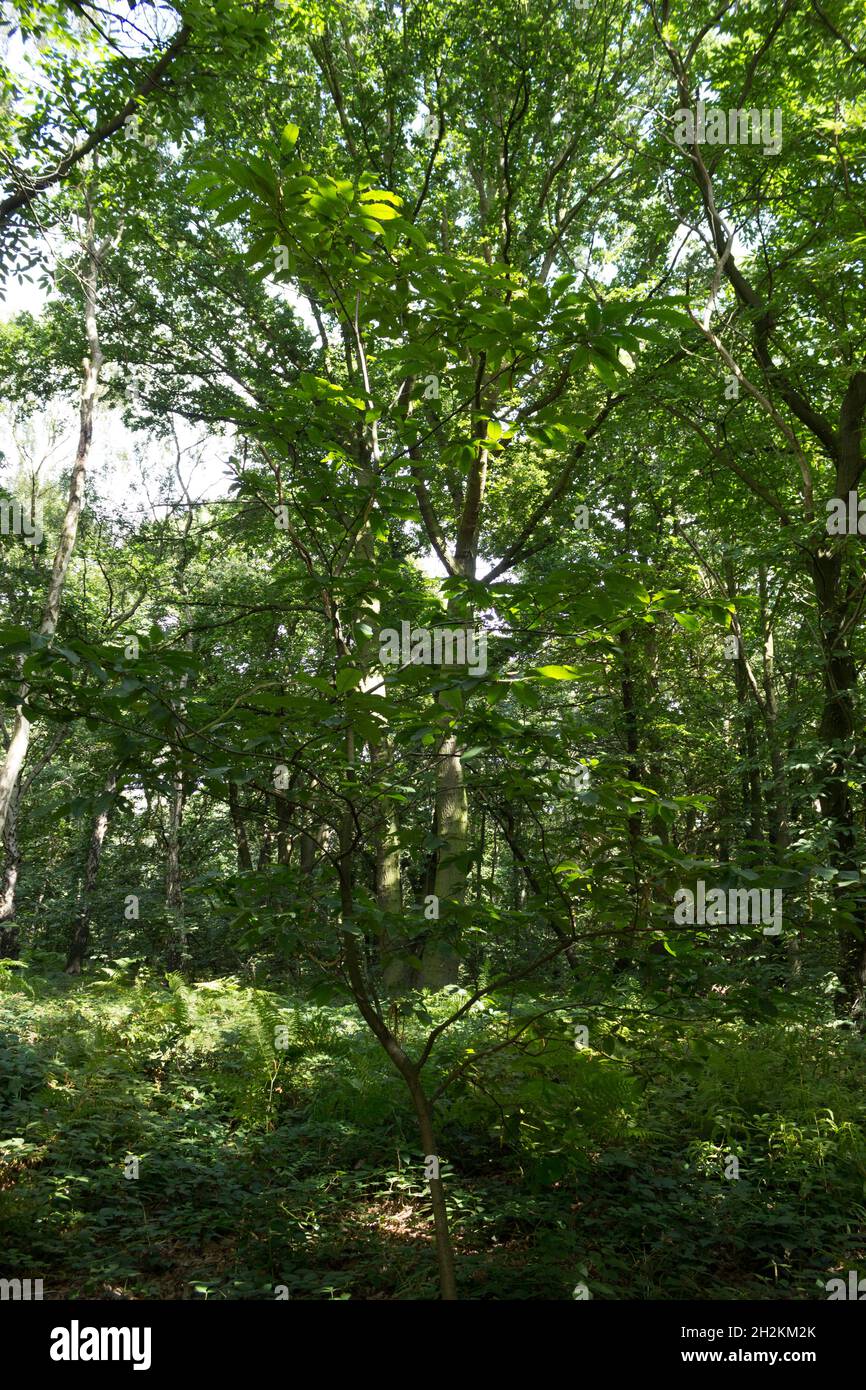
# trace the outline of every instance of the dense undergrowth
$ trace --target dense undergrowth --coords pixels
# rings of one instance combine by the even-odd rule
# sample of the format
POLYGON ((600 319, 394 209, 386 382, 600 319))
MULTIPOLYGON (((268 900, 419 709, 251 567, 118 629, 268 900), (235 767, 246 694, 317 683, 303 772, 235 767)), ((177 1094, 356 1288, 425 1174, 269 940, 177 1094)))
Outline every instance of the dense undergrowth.
MULTIPOLYGON (((428 1299, 438 1296, 423 1161, 403 1084, 349 1007, 316 1007, 230 979, 188 986, 175 976, 166 983, 113 966, 75 982, 33 964, 5 968, 0 995, 0 1271, 43 1277, 46 1298, 276 1298, 428 1299)), ((551 1009, 521 1035, 520 1045, 481 1059, 440 1102, 440 1140, 463 1298, 571 1299, 580 1284, 601 1299, 825 1298, 824 1281, 840 1271, 866 1272, 866 1045, 801 998, 797 1021, 714 1017, 678 1002, 675 1015, 642 1007, 638 984, 630 979, 593 1004, 534 996, 491 1001, 449 1032, 433 1063, 435 1080, 496 1042, 509 1022, 551 1009), (574 1047, 574 1019, 590 1019, 589 1047, 574 1047)), ((425 1002, 435 1021, 454 1008, 445 992, 425 1002)), ((410 1017, 404 1023, 407 1045, 419 1045, 426 1025, 410 1017)))

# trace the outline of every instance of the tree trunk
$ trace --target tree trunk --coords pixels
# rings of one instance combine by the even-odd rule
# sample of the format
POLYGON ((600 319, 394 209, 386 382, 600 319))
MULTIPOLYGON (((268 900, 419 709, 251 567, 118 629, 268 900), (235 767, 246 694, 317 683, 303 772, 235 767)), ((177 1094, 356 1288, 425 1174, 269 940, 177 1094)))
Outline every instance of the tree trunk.
MULTIPOLYGON (((448 733, 439 746, 437 764, 436 815, 437 835, 447 842, 438 852, 434 892, 439 901, 440 922, 448 925, 449 905, 463 903, 465 896, 468 876, 465 864, 457 862, 457 857, 466 853, 468 839, 468 806, 463 776, 462 761, 456 734, 448 733)), ((436 990, 457 982, 459 961, 456 951, 448 938, 436 937, 424 951, 419 982, 422 988, 436 990)))
POLYGON ((276 839, 277 863, 282 866, 287 866, 290 862, 292 841, 291 836, 291 822, 294 808, 285 791, 277 790, 274 794, 275 810, 277 830, 276 839))
MULTIPOLYGON (((89 932, 92 910, 92 897, 96 884, 103 846, 109 822, 111 804, 107 802, 97 813, 93 822, 89 843, 83 885, 77 920, 73 931, 65 968, 66 973, 72 975, 80 974, 89 943, 89 932)), ((112 767, 104 785, 102 798, 113 798, 117 787, 117 769, 112 767)))
MULTIPOLYGON (((389 802, 384 818, 385 822, 378 836, 376 846, 376 891, 377 905, 382 912, 394 916, 402 914, 402 882, 397 821, 392 807, 389 802)), ((412 972, 401 949, 402 944, 389 929, 387 919, 380 935, 380 951, 384 982, 390 993, 400 993, 410 985, 412 972)))
POLYGON ((184 804, 183 770, 177 762, 172 773, 172 786, 169 809, 169 825, 167 845, 165 892, 167 909, 171 926, 171 936, 166 958, 166 969, 173 971, 183 971, 188 964, 189 956, 184 915, 180 854, 180 841, 184 804))
POLYGON ((313 872, 317 855, 321 849, 323 833, 320 829, 316 834, 312 835, 305 831, 301 832, 300 843, 300 865, 302 873, 309 875, 313 872))
POLYGON ((856 666, 845 633, 849 607, 840 591, 842 561, 838 552, 820 551, 813 558, 813 572, 818 606, 824 663, 824 699, 819 733, 825 745, 822 788, 819 793, 820 812, 830 823, 833 847, 832 863, 839 873, 851 876, 836 883, 836 910, 842 920, 838 932, 840 959, 837 1011, 863 1022, 866 993, 866 912, 857 888, 860 870, 854 811, 848 787, 848 763, 853 753, 856 666))
MULTIPOLYGON (((166 962, 168 970, 184 972, 189 965, 189 956, 183 898, 181 864, 181 834, 185 801, 184 773, 180 755, 180 720, 177 721, 173 746, 174 761, 169 809, 169 823, 166 864, 166 905, 171 927, 171 933, 166 962)), ((184 672, 180 681, 180 703, 183 707, 183 694, 189 682, 188 672, 184 672)), ((191 634, 187 634, 186 650, 191 650, 192 642, 191 634)))
MULTIPOLYGON (((430 1176, 429 1181, 434 1221, 434 1234, 442 1301, 454 1301, 458 1299, 453 1245, 451 1238, 443 1183, 440 1176, 430 1176)), ((415 1069, 406 1077, 417 1116, 422 1146, 425 1156, 439 1159, 433 1123, 432 1108, 415 1069)))
POLYGON ((20 947, 17 926, 15 922, 16 890, 20 867, 20 849, 17 834, 17 826, 20 783, 15 783, 9 805, 3 833, 4 867, 2 885, 0 889, 0 959, 18 959, 20 947))
POLYGON ((779 708, 776 687, 773 628, 769 619, 766 568, 762 564, 759 568, 759 595, 762 638, 762 661, 765 725, 769 751, 772 777, 768 808, 769 835, 776 862, 782 863, 788 846, 790 816, 789 797, 784 752, 780 741, 778 723, 779 708))
MULTIPOLYGON (((736 637, 737 653, 734 663, 734 674, 740 726, 740 755, 742 814, 747 830, 747 839, 752 842, 753 851, 757 851, 763 832, 763 805, 761 775, 754 711, 746 666, 746 655, 739 632, 736 637)), ((736 601, 738 591, 733 562, 727 558, 723 567, 728 599, 736 601)))
POLYGON ((251 871, 253 867, 251 853, 246 828, 240 806, 238 789, 236 783, 229 782, 228 787, 229 809, 236 836, 238 869, 242 872, 251 871))
MULTIPOLYGON (((355 843, 355 822, 352 806, 347 804, 340 823, 338 870, 342 918, 346 928, 343 938, 343 951, 347 974, 354 998, 364 1019, 407 1085, 417 1117, 424 1158, 438 1157, 432 1117, 432 1106, 423 1088, 418 1067, 403 1050, 374 1005, 365 980, 356 939, 352 928, 354 912, 353 867, 355 843)), ((451 1241, 443 1184, 439 1175, 429 1177, 434 1224, 434 1233, 442 1301, 457 1300, 453 1245, 451 1241)), ((355 758, 353 733, 349 730, 346 737, 347 763, 351 779, 354 775, 355 758)))
MULTIPOLYGON (((96 244, 92 209, 88 203, 88 234, 85 265, 82 276, 85 299, 85 323, 89 354, 83 358, 78 446, 72 472, 66 509, 52 568, 52 572, 39 631, 42 636, 53 638, 58 624, 63 590, 75 542, 84 499, 86 470, 91 449, 99 373, 103 361, 96 318, 98 275, 101 253, 96 244)), ((25 683, 19 688, 17 707, 10 740, 0 771, 0 836, 4 832, 10 806, 28 750, 31 726, 24 711, 30 687, 25 683)))
POLYGON ((265 824, 262 829, 262 833, 256 867, 258 873, 260 872, 270 864, 272 859, 272 833, 269 826, 265 824))
MULTIPOLYGON (((624 628, 620 636, 622 655, 620 686, 627 756, 626 776, 629 781, 640 784, 646 781, 640 753, 640 741, 633 657, 633 637, 628 628, 624 628)), ((628 888, 631 905, 631 920, 623 936, 617 944, 617 953, 614 963, 614 971, 618 974, 626 970, 633 964, 635 949, 635 934, 640 925, 643 911, 643 893, 640 860, 642 818, 640 810, 628 814, 627 831, 632 870, 632 880, 628 888)), ((629 503, 625 510, 625 545, 630 546, 630 522, 631 508, 629 503)))

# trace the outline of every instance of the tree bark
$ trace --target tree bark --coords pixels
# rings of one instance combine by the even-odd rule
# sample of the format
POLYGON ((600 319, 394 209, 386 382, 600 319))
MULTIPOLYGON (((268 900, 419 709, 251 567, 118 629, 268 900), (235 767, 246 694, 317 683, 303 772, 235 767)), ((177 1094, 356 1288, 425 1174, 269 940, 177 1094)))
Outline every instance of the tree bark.
POLYGON ((240 806, 238 789, 236 783, 229 782, 228 787, 229 809, 236 836, 238 869, 242 872, 251 871, 253 867, 250 847, 245 824, 240 806))
MULTIPOLYGON (((92 897, 96 885, 101 857, 110 817, 111 803, 107 803, 96 812, 91 829, 82 890, 77 919, 72 935, 64 973, 72 975, 80 974, 89 943, 89 931, 92 912, 92 897)), ((102 798, 114 798, 117 787, 117 768, 112 768, 107 777, 103 789, 102 798)))
POLYGON ((306 831, 302 831, 300 838, 300 868, 304 874, 309 875, 313 872, 317 855, 321 851, 323 834, 320 829, 316 834, 312 835, 306 831))
MULTIPOLYGON (((440 920, 447 926, 450 905, 462 903, 465 899, 468 877, 466 865, 457 861, 457 857, 466 853, 468 839, 468 808, 461 755, 456 733, 448 733, 439 745, 437 761, 436 822, 438 836, 447 842, 438 850, 434 892, 439 901, 440 920)), ((437 936, 424 950, 419 982, 422 988, 437 990, 458 981, 459 958, 452 944, 445 938, 437 936)))
MULTIPOLYGON (((43 637, 53 638, 57 628, 64 585, 75 544, 85 491, 85 477, 91 449, 99 373, 103 361, 96 317, 99 268, 102 252, 96 245, 93 213, 88 194, 86 255, 82 278, 85 300, 85 322, 88 350, 82 364, 83 376, 81 389, 79 439, 71 477, 67 505, 55 554, 39 632, 43 637)), ((24 711, 30 687, 24 682, 19 689, 16 713, 9 744, 0 771, 0 836, 4 832, 10 805, 29 747, 31 724, 24 711)))
MULTIPOLYGON (((438 1157, 431 1105, 421 1082, 419 1066, 406 1054, 374 1005, 365 981, 353 928, 354 895, 353 890, 353 870, 355 835, 355 824, 352 806, 347 804, 340 822, 338 870, 342 919, 346 929, 343 935, 343 954, 349 983, 360 1012, 407 1086, 417 1118, 424 1157, 438 1157)), ((434 1225, 434 1233, 442 1301, 457 1300, 454 1254, 450 1233, 443 1184, 440 1176, 429 1178, 434 1225)), ((346 739, 347 763, 352 777, 355 763, 353 734, 349 729, 346 739)))
POLYGON ((768 823, 770 843, 777 863, 783 861, 788 846, 790 813, 788 788, 784 754, 779 735, 779 708, 775 674, 775 658, 773 629, 769 614, 766 567, 762 564, 759 568, 759 605, 762 639, 762 680, 764 692, 763 712, 771 766, 771 785, 768 800, 768 823))
POLYGON ((17 834, 17 826, 20 783, 15 783, 3 832, 4 867, 2 885, 0 889, 0 959, 18 959, 20 948, 17 926, 15 922, 16 890, 20 867, 20 849, 17 834))
POLYGON ((167 910, 171 926, 171 936, 166 958, 167 970, 184 971, 189 959, 183 900, 180 853, 180 841, 184 804, 183 769, 177 762, 172 771, 172 784, 169 807, 169 825, 167 841, 165 892, 167 910))
MULTIPOLYGON (((740 752, 742 809, 748 837, 756 850, 761 840, 763 831, 763 805, 761 775, 754 711, 751 700, 745 661, 745 653, 741 638, 737 634, 737 654, 734 664, 735 687, 741 728, 740 752)), ((724 568, 728 598, 733 601, 737 596, 737 585, 732 561, 727 559, 724 568)))
MULTIPOLYGON (((184 910, 181 864, 181 836, 185 799, 183 766, 180 758, 179 725, 176 725, 172 751, 174 759, 172 772, 167 843, 165 889, 166 907, 171 925, 171 934, 166 960, 167 969, 182 972, 188 967, 189 955, 184 910)), ((180 683, 181 693, 186 689, 188 682, 188 672, 183 673, 180 683)), ((191 636, 186 643, 187 650, 191 649, 191 636)))
POLYGON ((835 893, 836 909, 843 921, 838 930, 840 987, 836 1010, 866 1024, 866 910, 855 882, 861 877, 854 809, 848 787, 848 764, 853 754, 856 665, 846 637, 848 607, 841 589, 841 556, 824 549, 813 556, 813 575, 817 597, 823 657, 824 698, 819 732, 824 745, 823 781, 818 799, 822 816, 830 822, 833 847, 832 861, 839 874, 851 876, 838 882, 835 893))

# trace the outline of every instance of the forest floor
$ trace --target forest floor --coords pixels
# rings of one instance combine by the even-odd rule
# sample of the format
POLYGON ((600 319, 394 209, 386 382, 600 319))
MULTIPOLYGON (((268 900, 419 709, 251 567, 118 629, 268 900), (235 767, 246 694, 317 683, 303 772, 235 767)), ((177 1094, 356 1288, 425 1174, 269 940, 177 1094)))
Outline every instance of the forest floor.
MULTIPOLYGON (((317 1007, 231 979, 187 985, 174 976, 166 983, 106 967, 76 981, 27 965, 3 968, 0 993, 0 1273, 44 1278, 45 1298, 429 1299, 437 1296, 423 1160, 402 1083, 348 1007, 317 1007)), ((826 1280, 854 1268, 866 1275, 866 1045, 802 997, 790 1001, 799 1018, 707 1017, 707 999, 668 1010, 629 979, 601 1000, 580 1004, 527 1033, 522 1050, 496 1052, 440 1106, 440 1139, 462 1298, 570 1300, 579 1284, 601 1299, 822 1299, 826 1280), (591 1017, 589 1047, 574 1047, 573 1018, 591 1017)), ((491 1008, 450 1029, 431 1079, 501 1037, 505 1006, 491 1008)), ((507 1011, 527 1017, 552 1001, 523 995, 507 1011)), ((408 1017, 406 1045, 417 1047, 429 1023, 408 1017)), ((425 1001, 436 1021, 455 1005, 444 994, 425 1001)))

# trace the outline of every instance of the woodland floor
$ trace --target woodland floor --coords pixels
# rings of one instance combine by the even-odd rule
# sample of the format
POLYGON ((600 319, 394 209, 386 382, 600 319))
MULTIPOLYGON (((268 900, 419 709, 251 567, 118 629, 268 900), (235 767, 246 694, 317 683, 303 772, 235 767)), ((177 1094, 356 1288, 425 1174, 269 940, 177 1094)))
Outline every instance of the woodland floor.
MULTIPOLYGON (((130 981, 121 968, 105 967, 77 981, 33 965, 7 968, 0 997, 0 1271, 43 1277, 46 1297, 271 1299, 281 1284, 292 1299, 433 1299, 437 1294, 423 1164, 401 1083, 348 1008, 304 1006, 285 994, 224 979, 188 987, 178 979, 130 981), (288 1047, 274 1052, 274 1026, 288 1026, 288 1047), (139 1157, 138 1179, 123 1176, 128 1155, 139 1157)), ((627 977, 600 1000, 576 1000, 569 1020, 530 1038, 526 1050, 491 1056, 473 1086, 451 1093, 440 1114, 440 1139, 463 1298, 569 1300, 581 1281, 600 1299, 824 1299, 824 1281, 849 1268, 866 1272, 866 1044, 817 1010, 805 989, 772 1017, 748 1017, 749 1008, 726 995, 721 1021, 711 997, 673 1004, 627 977), (570 1018, 592 1017, 591 1047, 574 1048, 570 1018), (728 1153, 739 1157, 739 1179, 723 1176, 728 1153)), ((494 1009, 451 1029, 436 1073, 495 1039, 502 1016, 494 1009)), ((509 1003, 514 1014, 550 1005, 550 1000, 522 996, 509 1003)), ((440 995, 427 1003, 435 1020, 454 1002, 440 995)), ((422 1038, 423 1024, 412 1018, 406 1039, 422 1038)))

